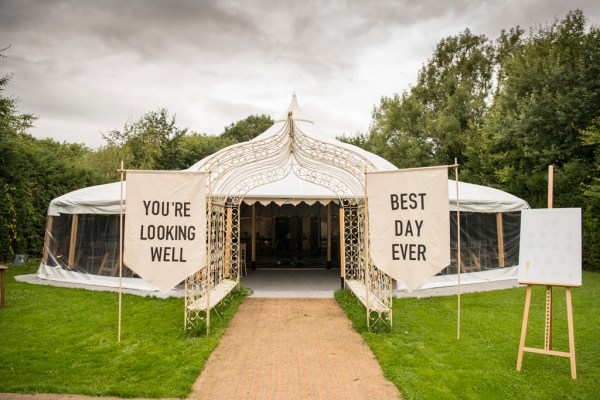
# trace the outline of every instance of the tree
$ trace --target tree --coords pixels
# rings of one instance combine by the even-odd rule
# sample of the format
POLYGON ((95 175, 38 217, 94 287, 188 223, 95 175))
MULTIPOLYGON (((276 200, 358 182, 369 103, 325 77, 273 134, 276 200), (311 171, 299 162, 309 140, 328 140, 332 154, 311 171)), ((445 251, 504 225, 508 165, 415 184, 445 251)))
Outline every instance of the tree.
POLYGON ((120 175, 118 171, 122 160, 125 168, 133 168, 132 165, 133 156, 128 146, 114 143, 108 143, 87 156, 85 159, 80 161, 88 168, 96 171, 100 178, 99 183, 110 183, 120 180, 120 175))
POLYGON ((586 19, 581 11, 569 12, 564 20, 555 22, 532 33, 529 39, 513 44, 511 56, 506 58, 502 66, 503 74, 484 130, 492 139, 495 145, 489 150, 496 157, 494 178, 498 184, 507 190, 528 200, 534 207, 545 206, 546 198, 546 173, 548 165, 552 164, 558 167, 555 202, 555 206, 578 206, 583 202, 583 193, 580 184, 586 182, 593 155, 589 148, 582 146, 581 133, 599 113, 600 95, 600 71, 597 63, 592 61, 600 58, 600 34, 595 26, 586 34, 586 19))
POLYGON ((222 136, 214 136, 196 133, 192 133, 192 134, 184 136, 179 143, 179 148, 182 164, 187 168, 204 158, 220 150, 225 147, 235 143, 234 139, 227 139, 222 136))
POLYGON ((369 138, 366 142, 367 148, 381 155, 400 167, 411 167, 438 164, 451 164, 456 157, 463 163, 467 162, 467 143, 475 137, 475 133, 483 124, 488 108, 488 101, 492 92, 494 64, 494 46, 484 35, 473 35, 468 29, 457 36, 451 36, 440 41, 437 46, 432 57, 420 71, 416 85, 401 95, 396 94, 391 98, 383 97, 378 107, 374 108, 369 138))
POLYGON ((46 210, 51 199, 67 192, 97 183, 99 177, 94 170, 87 168, 84 161, 93 152, 88 148, 79 144, 59 143, 49 139, 36 139, 27 133, 36 119, 33 115, 19 113, 17 100, 4 94, 11 77, 5 76, 0 78, 0 261, 11 261, 15 253, 33 254, 38 255, 42 253, 46 219, 46 210))
POLYGON ((221 135, 223 139, 230 140, 237 142, 243 142, 252 139, 265 131, 274 124, 274 120, 269 116, 265 114, 259 115, 251 115, 244 119, 225 127, 224 131, 221 135))
MULTIPOLYGON (((12 98, 0 96, 0 261, 10 261, 15 253, 22 253, 39 255, 42 251, 47 208, 51 199, 67 192, 97 183, 98 175, 92 170, 86 167, 80 162, 92 152, 87 147, 77 144, 62 144, 49 139, 35 139, 26 132, 36 118, 29 114, 20 114, 17 110, 17 101, 12 98)), ((6 76, 0 82, 0 89, 3 90, 9 80, 6 76)))
POLYGON ((364 148, 381 156, 400 168, 431 165, 435 163, 434 142, 426 130, 425 123, 424 108, 417 99, 406 91, 401 95, 395 94, 392 98, 382 97, 379 107, 374 108, 372 114, 373 118, 368 139, 363 141, 364 148))
POLYGON ((592 121, 591 125, 581 132, 583 137, 583 144, 591 149, 594 154, 594 161, 592 171, 592 178, 588 183, 583 186, 584 190, 585 204, 583 210, 583 232, 584 238, 583 243, 586 260, 586 264, 589 269, 600 271, 600 115, 592 121))
POLYGON ((81 165, 80 161, 90 154, 92 150, 80 144, 59 143, 51 139, 37 139, 27 134, 21 134, 15 143, 15 149, 19 152, 12 167, 11 179, 14 189, 13 198, 17 205, 16 210, 16 235, 12 244, 14 252, 38 255, 42 253, 48 203, 54 198, 71 191, 99 183, 99 177, 96 171, 81 165))
POLYGON ((187 132, 187 128, 181 129, 176 126, 175 116, 170 117, 167 110, 163 108, 156 111, 150 111, 133 123, 126 123, 122 131, 114 130, 102 135, 108 145, 102 149, 120 155, 127 164, 127 168, 138 169, 157 169, 162 170, 179 169, 180 163, 178 146, 181 139, 187 132))
POLYGON ((17 109, 17 101, 13 98, 4 95, 4 91, 10 80, 10 76, 0 77, 0 260, 9 260, 14 253, 16 242, 18 238, 18 222, 17 217, 19 201, 18 167, 17 165, 20 158, 20 154, 17 144, 19 138, 32 124, 36 118, 29 114, 20 114, 17 109))

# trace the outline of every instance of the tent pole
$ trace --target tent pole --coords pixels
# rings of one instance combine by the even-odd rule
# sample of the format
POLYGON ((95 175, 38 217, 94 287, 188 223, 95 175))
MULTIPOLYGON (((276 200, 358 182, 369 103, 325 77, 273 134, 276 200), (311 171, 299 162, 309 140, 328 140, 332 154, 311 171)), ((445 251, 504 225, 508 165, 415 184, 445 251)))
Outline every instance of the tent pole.
POLYGON ((498 263, 500 268, 505 268, 505 248, 504 244, 503 225, 502 213, 496 213, 497 234, 498 244, 498 263))
POLYGON ((251 205, 251 268, 253 271, 256 267, 256 202, 251 205))
POLYGON ((548 169, 548 208, 553 208, 553 186, 554 166, 549 164, 548 169))
POLYGON ((367 326, 370 331, 370 301, 369 297, 370 287, 370 279, 369 256, 369 219, 368 208, 367 185, 367 172, 365 169, 365 175, 364 196, 365 200, 364 205, 364 231, 363 229, 364 237, 364 258, 365 280, 365 287, 366 291, 365 296, 366 301, 367 317, 367 326))
POLYGON ((188 282, 189 277, 187 277, 185 281, 184 288, 184 333, 187 332, 187 328, 188 312, 187 308, 188 306, 188 282))
POLYGON ((227 206, 227 201, 225 204, 225 215, 226 219, 225 230, 225 244, 224 267, 224 277, 230 277, 231 273, 232 255, 231 257, 232 239, 232 220, 233 214, 231 208, 227 206))
POLYGON ((454 166, 455 170, 456 194, 457 221, 457 269, 458 273, 457 296, 457 339, 460 339, 461 315, 461 257, 460 214, 459 186, 458 173, 458 163, 456 157, 454 166))
MULTIPOLYGON (((552 337, 553 295, 552 285, 547 285, 545 290, 546 294, 546 311, 545 326, 544 345, 544 349, 548 350, 552 350, 552 337)), ((549 164, 548 169, 548 209, 553 208, 553 186, 554 166, 549 164)))
POLYGON ((50 246, 52 234, 53 219, 53 215, 49 215, 48 218, 45 235, 44 245, 43 256, 43 260, 44 264, 48 264, 49 255, 50 251, 50 246))
POLYGON ((345 223, 344 212, 344 206, 340 201, 339 214, 339 237, 340 259, 341 285, 341 288, 345 288, 345 269, 346 265, 345 252, 345 231, 344 227, 345 223))
POLYGON ((327 205, 327 260, 327 268, 330 269, 332 265, 331 249, 332 239, 332 229, 331 222, 332 224, 331 207, 331 203, 330 201, 327 205))
POLYGON ((75 257, 77 241, 78 216, 79 214, 72 214, 71 232, 70 241, 69 252, 68 263, 67 265, 68 269, 72 269, 75 265, 75 257))
POLYGON ((211 235, 212 231, 212 217, 213 211, 212 206, 211 183, 211 173, 209 170, 208 176, 209 176, 208 183, 209 181, 207 194, 208 200, 208 233, 207 238, 208 246, 207 261, 208 259, 207 273, 206 314, 207 337, 210 333, 210 296, 212 276, 212 239, 211 235))
POLYGON ((118 344, 121 340, 121 328, 122 306, 122 278, 123 256, 123 250, 122 246, 123 238, 123 197, 124 165, 123 160, 121 160, 119 172, 120 174, 120 203, 119 226, 119 285, 118 308, 118 344))

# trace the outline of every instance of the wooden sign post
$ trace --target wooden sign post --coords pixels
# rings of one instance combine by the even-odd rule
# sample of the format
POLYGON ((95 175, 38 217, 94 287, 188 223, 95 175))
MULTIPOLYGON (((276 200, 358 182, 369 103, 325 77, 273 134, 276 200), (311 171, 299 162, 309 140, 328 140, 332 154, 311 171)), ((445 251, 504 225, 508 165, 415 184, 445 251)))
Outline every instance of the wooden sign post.
POLYGON ((549 174, 548 209, 523 210, 521 221, 521 232, 519 270, 519 283, 527 285, 527 290, 519 349, 516 370, 521 371, 524 352, 566 357, 570 359, 572 379, 576 379, 576 367, 572 305, 571 287, 581 285, 581 209, 552 209, 552 189, 553 169, 550 165, 549 174), (532 290, 534 284, 545 286, 546 290, 544 347, 539 349, 525 346, 532 290), (552 292, 553 286, 561 286, 565 288, 569 342, 569 352, 552 350, 552 292))

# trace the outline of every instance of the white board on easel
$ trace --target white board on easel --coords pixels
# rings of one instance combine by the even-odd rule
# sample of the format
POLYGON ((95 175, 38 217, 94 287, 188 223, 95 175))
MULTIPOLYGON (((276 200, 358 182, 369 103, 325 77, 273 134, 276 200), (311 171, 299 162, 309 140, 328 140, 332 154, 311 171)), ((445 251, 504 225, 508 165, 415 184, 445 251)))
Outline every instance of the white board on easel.
POLYGON ((534 284, 560 286, 581 286, 582 282, 581 223, 581 208, 552 208, 550 209, 530 209, 521 211, 521 226, 518 282, 522 284, 534 284))

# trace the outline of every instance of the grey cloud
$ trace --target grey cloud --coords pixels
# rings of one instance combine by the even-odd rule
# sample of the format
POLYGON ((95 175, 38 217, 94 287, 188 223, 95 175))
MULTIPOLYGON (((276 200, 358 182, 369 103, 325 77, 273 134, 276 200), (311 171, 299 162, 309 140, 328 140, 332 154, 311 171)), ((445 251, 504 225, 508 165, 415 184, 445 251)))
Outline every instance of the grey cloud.
POLYGON ((172 54, 183 46, 209 51, 214 49, 220 51, 238 51, 253 37, 260 34, 251 19, 240 10, 226 8, 214 1, 154 1, 132 0, 125 1, 109 0, 88 2, 73 0, 39 2, 23 1, 23 2, 11 1, 0 3, 0 32, 6 37, 14 33, 25 34, 30 45, 43 43, 51 47, 77 43, 83 47, 92 47, 93 51, 104 52, 116 51, 136 53, 145 60, 159 60, 172 54))
POLYGON ((563 18, 569 9, 581 8, 593 24, 600 21, 600 3, 596 0, 523 0, 491 1, 469 0, 383 0, 375 1, 353 0, 255 0, 251 1, 223 0, 160 1, 156 0, 0 0, 0 49, 12 43, 6 59, 0 60, 0 76, 14 71, 15 77, 8 88, 9 93, 22 98, 21 109, 41 116, 39 125, 49 132, 64 122, 63 132, 71 130, 70 123, 83 129, 84 121, 101 131, 122 126, 124 116, 137 115, 162 105, 174 113, 184 113, 191 129, 218 133, 225 126, 252 113, 274 113, 274 118, 287 106, 291 92, 296 89, 305 112, 315 110, 315 121, 350 132, 368 125, 372 105, 382 96, 405 90, 439 40, 446 36, 459 34, 466 28, 495 40, 501 30, 519 25, 524 28, 550 22, 556 17, 563 18))
POLYGON ((129 1, 116 3, 125 5, 123 9, 115 6, 109 17, 101 18, 92 23, 91 31, 105 39, 110 47, 121 50, 139 51, 146 58, 152 59, 167 56, 183 47, 187 47, 209 51, 239 51, 249 39, 259 34, 252 20, 240 12, 223 8, 216 2, 207 1, 203 2, 194 1, 184 2, 162 2, 129 1))
POLYGON ((301 69, 314 78, 352 73, 356 60, 367 46, 384 42, 391 31, 399 27, 410 27, 445 13, 454 13, 471 4, 469 0, 441 4, 436 1, 385 1, 376 3, 361 1, 267 1, 259 2, 173 1, 111 0, 88 2, 73 0, 56 0, 44 2, 7 2, 1 11, 0 26, 7 20, 6 31, 25 32, 32 47, 44 43, 48 58, 58 53, 91 61, 95 58, 118 53, 133 53, 143 62, 161 62, 171 57, 194 63, 215 61, 245 63, 249 59, 268 59, 285 66, 301 69))

